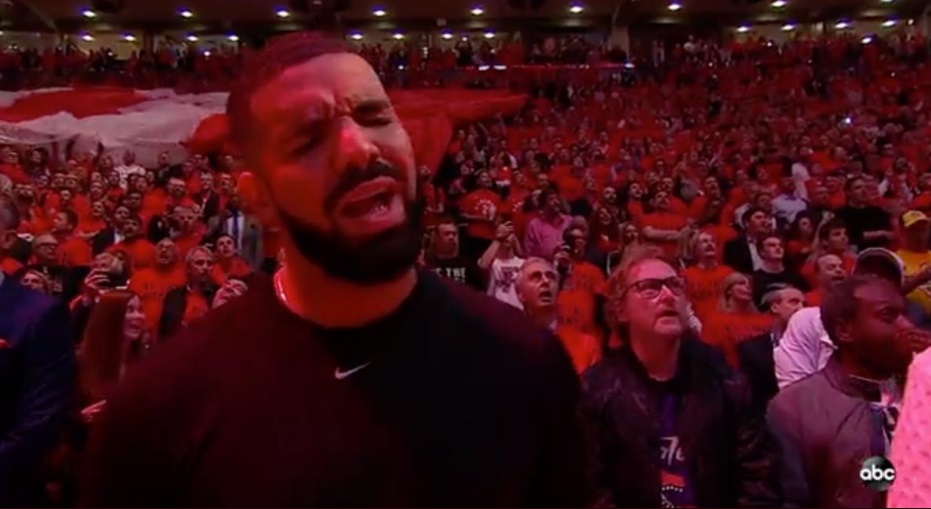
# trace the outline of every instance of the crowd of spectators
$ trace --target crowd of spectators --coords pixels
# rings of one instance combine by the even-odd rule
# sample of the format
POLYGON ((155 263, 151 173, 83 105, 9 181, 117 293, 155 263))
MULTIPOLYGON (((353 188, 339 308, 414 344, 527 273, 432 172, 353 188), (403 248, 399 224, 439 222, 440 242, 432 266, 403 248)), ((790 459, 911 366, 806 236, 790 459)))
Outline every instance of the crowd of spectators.
MULTIPOLYGON (((688 297, 690 330, 703 341, 720 349, 729 364, 746 370, 761 408, 782 387, 812 372, 793 349, 783 352, 797 369, 782 371, 754 355, 752 348, 775 349, 793 333, 793 314, 804 307, 821 305, 826 287, 856 271, 882 275, 909 297, 911 322, 931 330, 931 223, 931 125, 928 115, 931 76, 925 40, 905 32, 867 44, 851 36, 800 40, 780 46, 761 40, 726 45, 695 44, 653 54, 629 80, 617 73, 582 83, 570 79, 534 89, 526 107, 515 117, 459 127, 440 168, 419 170, 427 224, 421 265, 525 311, 561 338, 580 374, 621 345, 618 332, 601 310, 612 294, 606 280, 630 250, 652 244, 680 275, 665 286, 688 297)), ((55 459, 49 486, 57 500, 68 501, 70 456, 120 373, 178 330, 246 291, 252 278, 271 273, 280 262, 280 230, 251 213, 236 192, 243 162, 233 154, 192 154, 185 161, 171 161, 166 153, 155 167, 140 167, 130 150, 121 158, 79 153, 57 158, 40 149, 7 145, 0 166, 0 267, 7 276, 68 303, 76 325, 75 345, 83 365, 119 366, 118 371, 84 369, 75 425, 55 459), (115 343, 126 343, 118 363, 103 362, 115 343)), ((116 65, 104 55, 77 56, 67 51, 48 55, 4 54, 4 75, 23 63, 66 77, 90 66, 143 74, 196 69, 215 58, 223 59, 217 73, 233 72, 236 55, 142 55, 116 65)), ((453 66, 489 62, 491 46, 468 47, 462 42, 456 50, 422 52, 364 46, 362 52, 374 65, 453 66)), ((529 60, 553 63, 562 49, 577 61, 594 57, 572 40, 557 50, 533 45, 529 60)), ((493 58, 524 61, 524 46, 512 42, 493 58)))
MULTIPOLYGON (((203 91, 222 90, 242 65, 242 58, 249 49, 231 44, 205 47, 202 43, 191 43, 166 41, 154 51, 134 50, 128 58, 118 58, 112 48, 102 47, 89 51, 82 51, 73 43, 42 50, 9 46, 0 52, 0 87, 7 89, 25 89, 81 83, 106 83, 140 88, 185 87, 203 91)), ((398 85, 412 82, 399 79, 408 73, 422 71, 433 77, 457 68, 487 65, 548 64, 582 64, 600 60, 609 55, 609 51, 575 37, 549 37, 536 44, 525 46, 518 37, 492 40, 463 37, 448 47, 426 45, 414 40, 402 40, 389 43, 358 43, 358 50, 386 80, 398 85)))

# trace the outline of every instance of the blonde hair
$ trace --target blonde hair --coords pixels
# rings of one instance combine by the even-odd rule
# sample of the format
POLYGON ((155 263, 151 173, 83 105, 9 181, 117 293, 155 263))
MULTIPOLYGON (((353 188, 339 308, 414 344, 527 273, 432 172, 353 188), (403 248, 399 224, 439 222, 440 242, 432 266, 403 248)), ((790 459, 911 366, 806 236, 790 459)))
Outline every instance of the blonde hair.
POLYGON ((618 331, 623 324, 618 319, 617 312, 623 304, 623 298, 629 283, 630 272, 637 266, 645 262, 653 260, 669 263, 663 256, 664 252, 660 247, 652 244, 640 244, 631 246, 625 252, 620 262, 609 277, 606 283, 605 290, 606 301, 604 311, 606 321, 612 331, 618 331))
POLYGON ((201 253, 209 256, 212 260, 216 258, 214 254, 208 247, 198 245, 194 247, 189 250, 185 257, 185 264, 188 265, 193 261, 194 257, 197 253, 201 253))
MULTIPOLYGON (((732 287, 742 282, 746 282, 748 285, 752 285, 751 279, 746 275, 739 272, 734 272, 726 277, 723 282, 723 291, 718 302, 718 310, 722 312, 735 312, 729 294, 732 287)), ((757 309, 751 303, 750 307, 754 312, 757 309)))

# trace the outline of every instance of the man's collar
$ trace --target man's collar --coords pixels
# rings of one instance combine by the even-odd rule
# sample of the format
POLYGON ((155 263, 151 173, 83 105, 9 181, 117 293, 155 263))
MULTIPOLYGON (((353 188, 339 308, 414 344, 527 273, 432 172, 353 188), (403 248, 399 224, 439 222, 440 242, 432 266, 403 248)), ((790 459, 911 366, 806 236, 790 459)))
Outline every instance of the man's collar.
POLYGON ((830 383, 838 390, 851 397, 877 403, 882 401, 882 390, 884 382, 849 375, 844 371, 835 354, 828 362, 824 370, 825 375, 830 383))

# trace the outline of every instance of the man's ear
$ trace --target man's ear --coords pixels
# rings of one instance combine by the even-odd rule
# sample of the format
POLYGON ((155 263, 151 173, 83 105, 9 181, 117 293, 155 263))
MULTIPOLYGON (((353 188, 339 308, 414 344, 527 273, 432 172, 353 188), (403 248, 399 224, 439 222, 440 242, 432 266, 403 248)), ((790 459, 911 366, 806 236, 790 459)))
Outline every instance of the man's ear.
POLYGON ((272 224, 275 220, 275 213, 266 184, 259 179, 255 174, 249 171, 245 171, 240 175, 237 188, 237 193, 243 203, 247 205, 249 212, 253 214, 259 219, 262 224, 272 224))

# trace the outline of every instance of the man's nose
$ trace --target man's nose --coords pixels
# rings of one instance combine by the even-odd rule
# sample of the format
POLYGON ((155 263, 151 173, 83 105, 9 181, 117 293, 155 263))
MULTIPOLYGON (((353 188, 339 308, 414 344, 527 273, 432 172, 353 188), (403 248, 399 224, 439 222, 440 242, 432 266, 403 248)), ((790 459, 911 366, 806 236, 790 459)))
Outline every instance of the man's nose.
POLYGON ((334 142, 331 157, 331 168, 338 171, 350 167, 356 167, 363 168, 379 157, 379 149, 366 134, 364 129, 351 118, 342 118, 337 121, 339 130, 336 143, 334 142))

